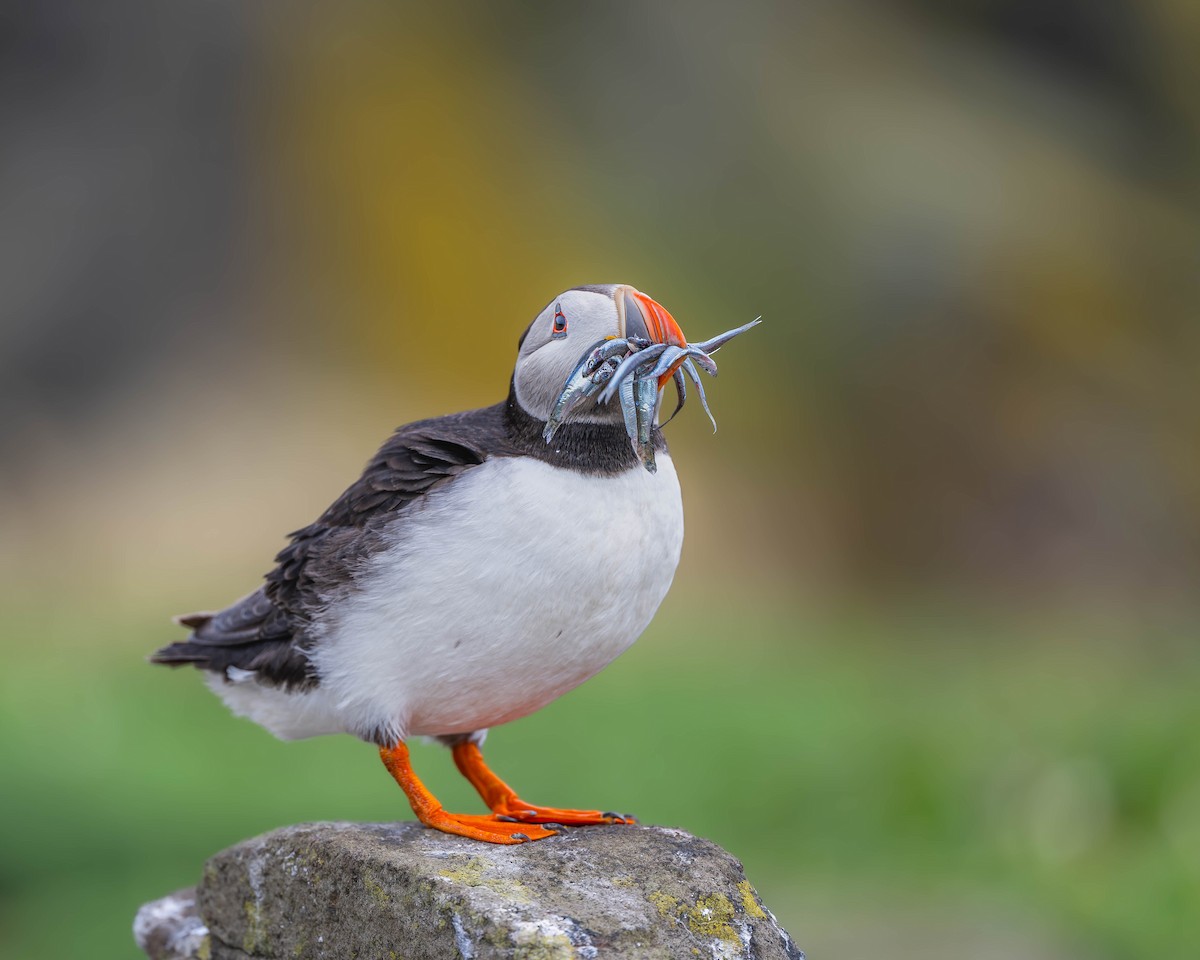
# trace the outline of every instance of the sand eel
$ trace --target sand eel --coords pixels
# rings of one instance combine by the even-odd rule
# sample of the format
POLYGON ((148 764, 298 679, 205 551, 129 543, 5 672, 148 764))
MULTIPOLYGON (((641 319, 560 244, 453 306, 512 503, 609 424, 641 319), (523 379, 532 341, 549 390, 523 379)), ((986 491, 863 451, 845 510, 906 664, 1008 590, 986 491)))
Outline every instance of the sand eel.
POLYGON ((500 844, 550 837, 561 825, 621 823, 630 819, 610 812, 542 807, 525 801, 486 766, 480 751, 487 729, 532 713, 594 675, 630 646, 646 628, 671 584, 682 546, 683 520, 679 483, 657 420, 663 387, 673 382, 683 403, 687 377, 699 384, 698 368, 715 374, 711 352, 750 325, 691 346, 667 310, 628 284, 576 287, 553 299, 522 335, 507 400, 491 407, 409 424, 392 434, 358 479, 313 523, 294 533, 261 587, 226 609, 178 617, 193 633, 153 654, 155 664, 193 664, 207 672, 210 687, 236 714, 250 718, 282 739, 346 732, 373 743, 421 822, 446 832, 500 844), (450 747, 456 764, 493 813, 481 816, 448 813, 416 777, 405 742, 415 736, 434 737, 450 747))

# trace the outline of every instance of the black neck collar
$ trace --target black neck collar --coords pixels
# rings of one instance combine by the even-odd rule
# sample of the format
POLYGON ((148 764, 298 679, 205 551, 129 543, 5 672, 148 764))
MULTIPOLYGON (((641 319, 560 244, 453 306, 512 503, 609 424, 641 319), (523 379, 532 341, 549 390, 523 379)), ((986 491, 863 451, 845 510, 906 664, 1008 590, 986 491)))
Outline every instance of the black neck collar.
MULTIPOLYGON (((634 452, 623 425, 615 423, 571 422, 561 425, 550 444, 542 438, 545 422, 532 417, 518 404, 514 386, 510 385, 510 392, 504 407, 504 419, 509 440, 524 454, 556 466, 594 475, 614 475, 633 469, 644 469, 634 452)), ((667 445, 660 429, 655 427, 651 434, 655 452, 666 452, 667 445)))

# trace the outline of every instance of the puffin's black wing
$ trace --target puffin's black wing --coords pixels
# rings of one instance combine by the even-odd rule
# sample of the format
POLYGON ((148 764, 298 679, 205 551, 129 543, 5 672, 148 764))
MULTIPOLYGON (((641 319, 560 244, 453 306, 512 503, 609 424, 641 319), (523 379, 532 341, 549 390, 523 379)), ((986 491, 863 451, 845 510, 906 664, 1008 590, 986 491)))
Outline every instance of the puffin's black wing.
POLYGON ((492 407, 415 423, 399 428, 368 463, 362 475, 314 523, 290 534, 290 544, 275 557, 277 564, 257 591, 218 613, 197 613, 179 618, 180 623, 193 629, 192 637, 159 650, 151 658, 152 662, 174 665, 189 663, 227 676, 228 667, 255 672, 260 680, 289 688, 306 688, 318 683, 305 649, 309 628, 327 606, 353 590, 355 577, 365 560, 385 546, 383 531, 409 504, 491 456, 515 455, 505 429, 504 404, 492 407))

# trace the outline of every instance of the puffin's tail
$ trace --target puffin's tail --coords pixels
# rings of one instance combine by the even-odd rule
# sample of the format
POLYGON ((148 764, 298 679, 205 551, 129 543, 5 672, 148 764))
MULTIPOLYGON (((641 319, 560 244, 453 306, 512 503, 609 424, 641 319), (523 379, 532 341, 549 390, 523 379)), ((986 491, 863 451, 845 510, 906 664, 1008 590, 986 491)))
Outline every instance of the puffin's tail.
POLYGON ((261 681, 290 688, 305 688, 315 683, 315 674, 306 652, 293 642, 292 622, 285 610, 275 606, 262 587, 223 610, 213 612, 205 611, 177 617, 176 623, 191 630, 191 635, 184 640, 169 644, 150 656, 150 662, 170 666, 191 665, 229 678, 251 672, 261 681))
MULTIPOLYGON (((190 640, 174 642, 159 649, 149 657, 149 662, 170 666, 179 666, 187 664, 195 664, 203 667, 211 662, 213 649, 211 645, 196 643, 190 640)), ((193 630, 193 635, 211 622, 215 614, 210 612, 199 612, 173 617, 174 623, 193 630)))

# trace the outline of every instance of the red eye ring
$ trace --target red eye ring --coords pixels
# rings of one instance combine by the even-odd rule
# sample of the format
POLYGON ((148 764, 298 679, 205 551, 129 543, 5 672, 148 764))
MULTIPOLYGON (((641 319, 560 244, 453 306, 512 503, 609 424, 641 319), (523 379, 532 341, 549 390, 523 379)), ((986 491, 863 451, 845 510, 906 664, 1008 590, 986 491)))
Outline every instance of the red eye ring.
POLYGON ((556 303, 555 312, 552 329, 552 337, 557 338, 565 336, 567 331, 567 320, 561 309, 561 304, 556 303))

